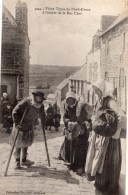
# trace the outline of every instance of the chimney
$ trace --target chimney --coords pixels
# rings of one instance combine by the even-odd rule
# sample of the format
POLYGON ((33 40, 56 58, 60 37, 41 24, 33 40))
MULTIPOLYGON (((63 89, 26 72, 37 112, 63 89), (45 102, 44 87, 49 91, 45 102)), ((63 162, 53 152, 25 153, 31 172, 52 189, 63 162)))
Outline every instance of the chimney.
POLYGON ((101 30, 104 31, 115 21, 118 16, 114 16, 104 15, 101 17, 101 30))
POLYGON ((27 4, 23 2, 23 3, 19 0, 18 1, 16 5, 16 20, 18 24, 22 29, 24 32, 28 33, 28 18, 27 14, 28 10, 27 8, 27 4))

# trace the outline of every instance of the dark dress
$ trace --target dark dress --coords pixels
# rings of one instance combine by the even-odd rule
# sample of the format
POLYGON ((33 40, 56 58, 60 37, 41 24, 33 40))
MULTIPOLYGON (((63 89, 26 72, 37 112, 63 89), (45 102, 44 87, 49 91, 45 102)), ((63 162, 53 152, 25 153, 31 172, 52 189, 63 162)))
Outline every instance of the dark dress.
MULTIPOLYGON (((103 170, 101 174, 97 173, 95 179, 95 186, 100 189, 102 190, 107 189, 111 192, 115 192, 118 191, 119 185, 118 183, 120 175, 121 167, 122 154, 121 153, 121 144, 120 139, 114 139, 111 137, 109 141, 109 142, 106 153, 103 168, 103 170)), ((107 105, 109 104, 109 102, 112 98, 108 96, 105 98, 104 98, 107 103, 106 107, 109 108, 107 105)), ((96 110, 98 110, 99 109, 98 104, 96 110)), ((103 104, 102 101, 101 104, 103 104)))
POLYGON ((55 103, 53 106, 54 114, 54 126, 57 130, 60 125, 60 122, 61 118, 59 106, 55 103))
MULTIPOLYGON (((8 97, 7 98, 1 97, 1 122, 3 123, 4 121, 4 113, 7 107, 7 104, 10 104, 11 106, 11 103, 8 97)), ((5 124, 3 124, 3 128, 5 128, 4 125, 5 124)))
MULTIPOLYGON (((90 176, 94 176, 92 178, 95 179, 95 187, 100 190, 107 190, 111 191, 110 194, 115 191, 118 190, 118 183, 120 175, 121 165, 121 146, 120 139, 113 139, 111 136, 107 137, 99 135, 95 133, 94 132, 92 128, 93 135, 90 138, 90 139, 87 156, 86 169, 85 169, 87 174, 89 177, 90 180, 91 178, 90 176), (102 172, 98 169, 95 174, 93 174, 94 168, 93 166, 94 162, 98 161, 99 156, 103 157, 101 156, 105 155, 104 161, 101 162, 101 164, 103 164, 102 172), (100 141, 100 137, 103 141, 104 138, 104 141, 109 139, 109 141, 107 147, 103 147, 106 145, 102 142, 98 142, 98 138, 100 141), (100 154, 100 151, 102 151, 102 155, 98 155, 98 157, 94 154, 100 154)), ((94 115, 96 114, 99 109, 99 108, 103 107, 104 101, 106 105, 106 108, 109 108, 109 102, 112 98, 108 96, 104 98, 103 97, 102 101, 97 103, 94 110, 94 115)))
POLYGON ((49 107, 46 112, 47 113, 46 120, 46 126, 54 126, 54 121, 53 120, 54 116, 54 112, 53 107, 49 107))
POLYGON ((9 132, 10 130, 9 129, 13 126, 12 113, 12 109, 10 108, 5 108, 4 111, 3 116, 4 114, 3 119, 4 117, 3 124, 4 128, 6 128, 6 131, 9 132))
POLYGON ((66 129, 66 133, 65 138, 60 150, 60 155, 63 160, 67 162, 70 162, 70 170, 76 171, 78 173, 81 168, 81 173, 85 172, 84 171, 88 146, 88 134, 89 136, 88 130, 85 123, 84 122, 88 119, 86 118, 87 114, 84 108, 84 106, 83 104, 80 112, 78 117, 76 112, 77 110, 77 105, 73 106, 72 108, 68 106, 65 111, 64 117, 64 121, 66 129), (70 137, 70 133, 68 133, 70 130, 68 125, 68 121, 72 122, 76 122, 76 123, 72 130, 72 140, 68 137, 70 137))

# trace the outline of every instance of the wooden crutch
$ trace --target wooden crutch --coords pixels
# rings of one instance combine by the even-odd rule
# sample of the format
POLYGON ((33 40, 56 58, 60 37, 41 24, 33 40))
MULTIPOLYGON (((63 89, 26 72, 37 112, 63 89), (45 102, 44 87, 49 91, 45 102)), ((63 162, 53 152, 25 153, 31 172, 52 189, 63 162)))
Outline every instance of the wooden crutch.
MULTIPOLYGON (((8 161, 6 167, 5 171, 4 176, 7 176, 7 174, 10 162, 12 155, 15 145, 17 138, 19 134, 20 129, 19 127, 15 138, 14 143, 11 150, 8 161)), ((27 110, 27 107, 24 112, 19 125, 21 126, 27 110)))

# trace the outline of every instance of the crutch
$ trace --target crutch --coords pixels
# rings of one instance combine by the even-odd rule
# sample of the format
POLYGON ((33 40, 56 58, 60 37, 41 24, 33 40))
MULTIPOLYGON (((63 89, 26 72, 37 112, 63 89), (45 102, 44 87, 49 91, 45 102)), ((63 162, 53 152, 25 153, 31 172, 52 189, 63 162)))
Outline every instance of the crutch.
MULTIPOLYGON (((12 155, 15 145, 17 139, 20 129, 19 127, 15 138, 14 143, 11 150, 8 161, 6 167, 4 176, 7 176, 7 173, 9 166, 12 155)), ((21 126, 27 110, 27 107, 24 112, 20 122, 20 126, 21 126)))
POLYGON ((44 138, 45 146, 47 157, 49 168, 51 165, 50 164, 50 160, 48 150, 46 137, 45 130, 43 126, 42 125, 43 134, 44 138))

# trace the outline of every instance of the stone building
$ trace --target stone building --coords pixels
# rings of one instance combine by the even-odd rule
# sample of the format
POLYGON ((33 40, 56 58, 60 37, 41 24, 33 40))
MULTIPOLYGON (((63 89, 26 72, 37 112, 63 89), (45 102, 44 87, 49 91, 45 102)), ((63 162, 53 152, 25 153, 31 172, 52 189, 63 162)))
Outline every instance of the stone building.
POLYGON ((87 73, 87 97, 86 101, 90 103, 90 104, 94 104, 95 100, 94 97, 94 93, 92 89, 91 91, 91 87, 92 83, 96 82, 99 77, 100 79, 101 75, 101 64, 100 60, 101 52, 101 35, 113 22, 117 17, 118 16, 114 16, 104 15, 101 18, 100 26, 100 30, 98 29, 96 33, 92 38, 92 47, 90 51, 87 55, 86 57, 87 73))
POLYGON ((101 72, 100 68, 100 64, 101 46, 101 35, 112 23, 117 17, 118 16, 110 16, 106 15, 101 17, 101 27, 99 31, 98 29, 96 33, 92 38, 92 46, 90 52, 87 54, 85 63, 77 72, 70 76, 69 81, 68 89, 69 93, 71 91, 75 93, 77 98, 81 97, 85 99, 83 100, 90 103, 90 104, 94 104, 95 100, 94 99, 94 94, 93 90, 91 90, 92 83, 96 81, 100 76, 101 72))
POLYGON ((115 89, 117 89, 117 100, 123 110, 126 110, 126 106, 127 96, 126 98, 127 90, 127 85, 126 87, 128 68, 128 7, 123 13, 119 15, 117 19, 104 31, 100 37, 101 37, 101 50, 100 59, 101 77, 113 83, 114 90, 115 89))
POLYGON ((95 104, 94 93, 92 89, 92 85, 97 79, 101 77, 106 80, 113 83, 113 90, 115 90, 115 96, 117 95, 116 99, 124 111, 126 111, 126 105, 127 97, 126 99, 127 90, 126 85, 127 79, 128 57, 128 10, 126 10, 118 16, 110 16, 106 15, 101 17, 101 23, 100 30, 97 30, 96 34, 92 38, 92 47, 90 51, 86 57, 86 63, 74 74, 70 76, 68 86, 68 91, 71 91, 75 93, 77 97, 84 96, 84 100, 91 104, 95 104))
POLYGON ((1 47, 2 52, 1 73, 1 96, 3 92, 7 92, 9 95, 10 99, 13 105, 15 98, 23 98, 23 97, 28 95, 29 93, 29 47, 30 43, 28 35, 28 30, 27 11, 27 7, 26 3, 21 3, 21 1, 17 1, 19 2, 16 5, 16 18, 13 17, 7 8, 3 5, 2 14, 2 49, 1 47))

